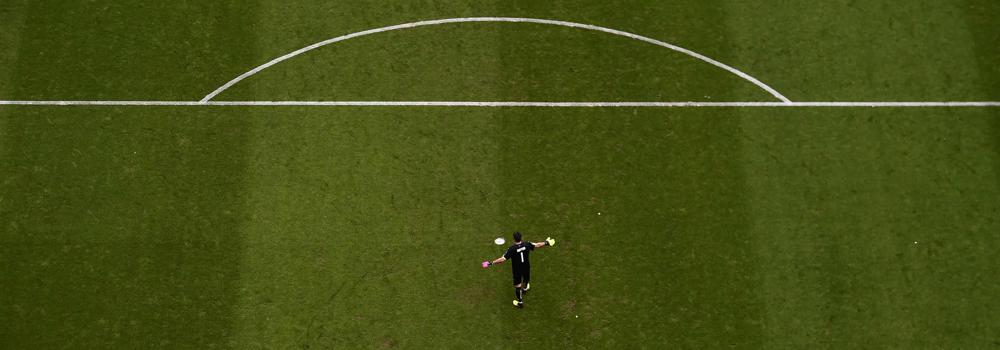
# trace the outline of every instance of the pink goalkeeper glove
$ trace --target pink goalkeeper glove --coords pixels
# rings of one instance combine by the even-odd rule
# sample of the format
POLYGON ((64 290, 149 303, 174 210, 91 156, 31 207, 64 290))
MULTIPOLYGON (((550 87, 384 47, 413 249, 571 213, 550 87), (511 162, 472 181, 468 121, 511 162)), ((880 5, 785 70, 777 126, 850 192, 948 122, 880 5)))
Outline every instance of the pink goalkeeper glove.
POLYGON ((488 261, 483 261, 482 264, 482 266, 484 269, 490 267, 488 266, 493 265, 488 261))

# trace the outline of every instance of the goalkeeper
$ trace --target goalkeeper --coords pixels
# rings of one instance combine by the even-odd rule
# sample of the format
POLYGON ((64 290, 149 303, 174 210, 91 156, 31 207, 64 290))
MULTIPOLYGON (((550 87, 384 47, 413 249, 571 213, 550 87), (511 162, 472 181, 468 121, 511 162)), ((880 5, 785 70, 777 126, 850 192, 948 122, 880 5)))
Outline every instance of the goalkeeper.
POLYGON ((519 308, 524 308, 524 297, 530 288, 530 269, 529 258, 530 252, 537 248, 541 248, 547 246, 554 246, 555 240, 550 237, 545 240, 545 242, 537 243, 522 241, 522 236, 520 232, 515 232, 513 235, 514 243, 506 251, 503 256, 492 261, 484 261, 482 264, 483 268, 502 263, 508 260, 512 260, 512 265, 513 281, 516 299, 513 301, 513 305, 519 308))

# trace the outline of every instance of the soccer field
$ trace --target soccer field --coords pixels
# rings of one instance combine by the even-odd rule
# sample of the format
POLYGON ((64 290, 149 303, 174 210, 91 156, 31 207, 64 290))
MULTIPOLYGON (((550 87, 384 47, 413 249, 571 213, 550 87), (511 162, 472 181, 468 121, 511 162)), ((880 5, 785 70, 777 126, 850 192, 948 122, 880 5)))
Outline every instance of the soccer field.
POLYGON ((0 349, 218 349, 481 349, 526 348, 997 349, 1000 339, 1000 2, 994 0, 682 1, 214 1, 6 1, 0 5, 0 349), (531 242, 553 236, 559 244, 532 253, 532 287, 523 310, 514 308, 509 265, 482 269, 478 263, 501 256, 506 247, 492 244, 518 230, 531 242))

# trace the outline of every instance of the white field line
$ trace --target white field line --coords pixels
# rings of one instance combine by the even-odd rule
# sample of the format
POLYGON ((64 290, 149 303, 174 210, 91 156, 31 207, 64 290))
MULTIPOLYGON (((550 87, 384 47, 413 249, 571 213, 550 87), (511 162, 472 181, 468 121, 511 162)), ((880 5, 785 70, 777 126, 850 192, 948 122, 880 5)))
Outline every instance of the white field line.
POLYGON ((381 107, 386 106, 437 107, 567 107, 572 108, 655 107, 841 107, 845 108, 928 107, 1000 107, 1000 101, 957 102, 519 102, 497 101, 204 101, 37 101, 8 101, 0 100, 0 105, 21 106, 321 106, 333 107, 342 106, 381 107))
POLYGON ((313 44, 283 55, 242 74, 221 86, 204 97, 200 102, 208 102, 224 91, 243 80, 261 71, 288 59, 323 46, 350 39, 378 33, 411 28, 452 23, 475 22, 503 22, 544 24, 597 31, 630 38, 670 49, 690 56, 730 72, 758 86, 783 102, 792 102, 774 89, 755 78, 741 71, 696 52, 668 43, 640 35, 619 30, 594 25, 563 21, 531 18, 499 17, 467 17, 422 21, 402 24, 372 29, 340 36, 313 44))

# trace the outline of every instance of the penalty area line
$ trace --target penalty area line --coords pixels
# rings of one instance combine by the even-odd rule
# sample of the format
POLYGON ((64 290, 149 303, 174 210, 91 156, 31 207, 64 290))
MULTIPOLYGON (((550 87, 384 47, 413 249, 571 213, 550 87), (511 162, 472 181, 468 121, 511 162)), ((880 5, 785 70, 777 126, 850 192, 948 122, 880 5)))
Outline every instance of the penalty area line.
POLYGON ((840 107, 844 108, 913 107, 1000 107, 1000 101, 940 102, 891 102, 885 101, 855 102, 652 102, 527 102, 505 101, 203 101, 89 101, 85 100, 71 101, 52 101, 0 100, 0 105, 15 106, 320 106, 335 107, 339 106, 352 107, 408 106, 417 107, 550 107, 583 108, 646 107, 840 107))

